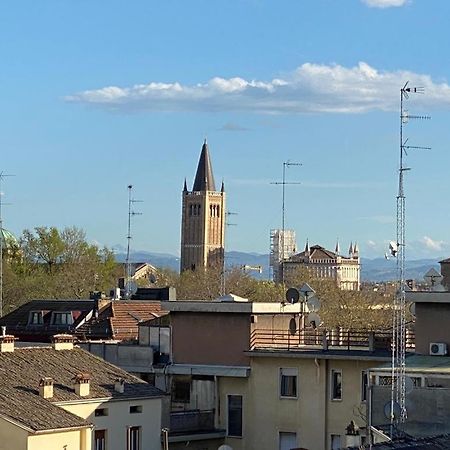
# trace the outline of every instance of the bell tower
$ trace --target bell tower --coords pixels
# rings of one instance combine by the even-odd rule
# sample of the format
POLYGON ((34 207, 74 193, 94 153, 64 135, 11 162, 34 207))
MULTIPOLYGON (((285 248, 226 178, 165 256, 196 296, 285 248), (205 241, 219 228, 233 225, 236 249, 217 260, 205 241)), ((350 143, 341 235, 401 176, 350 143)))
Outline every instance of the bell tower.
POLYGON ((225 216, 225 195, 223 181, 220 191, 216 191, 209 153, 208 145, 205 138, 201 151, 192 191, 189 191, 185 180, 182 196, 181 252, 180 271, 195 270, 200 268, 213 267, 223 268, 224 260, 225 216))

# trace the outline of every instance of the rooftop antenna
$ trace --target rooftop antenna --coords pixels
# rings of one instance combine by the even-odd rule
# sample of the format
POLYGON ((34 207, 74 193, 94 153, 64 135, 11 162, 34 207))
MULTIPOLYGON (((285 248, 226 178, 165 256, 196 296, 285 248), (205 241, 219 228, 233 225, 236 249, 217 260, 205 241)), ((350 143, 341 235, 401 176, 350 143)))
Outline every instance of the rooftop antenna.
POLYGON ((430 116, 416 115, 410 115, 404 106, 405 101, 409 99, 410 93, 424 93, 424 89, 420 87, 410 87, 408 81, 400 90, 400 152, 398 178, 399 182, 397 199, 396 203, 397 213, 396 227, 397 231, 397 241, 390 243, 390 254, 397 258, 397 290, 394 300, 392 357, 390 416, 391 428, 391 438, 394 433, 394 424, 401 427, 407 418, 406 401, 406 377, 405 373, 406 345, 406 306, 405 255, 405 227, 406 223, 405 208, 404 177, 404 173, 411 169, 403 164, 408 149, 430 149, 430 147, 412 146, 408 144, 408 139, 404 137, 404 126, 412 119, 430 119, 430 116))
POLYGON ((0 241, 0 317, 4 316, 3 315, 3 244, 4 236, 3 229, 2 206, 9 204, 3 202, 3 193, 1 187, 3 180, 7 177, 15 176, 10 174, 5 174, 2 170, 0 173, 0 234, 1 232, 0 241))
MULTIPOLYGON (((281 260, 283 263, 285 256, 285 197, 285 187, 287 184, 292 185, 297 184, 301 184, 301 182, 286 182, 286 168, 293 166, 302 166, 302 163, 288 161, 283 162, 282 181, 274 182, 269 183, 271 184, 278 185, 282 185, 282 229, 281 244, 282 248, 281 253, 281 260)), ((284 272, 285 271, 281 270, 281 281, 284 282, 284 272)))
MULTIPOLYGON (((225 275, 226 267, 226 253, 224 250, 224 262, 223 267, 221 272, 220 287, 220 295, 222 296, 226 295, 226 279, 225 275)), ((238 213, 229 211, 225 211, 225 231, 226 231, 229 226, 235 226, 238 224, 234 223, 230 223, 228 220, 229 216, 234 215, 238 215, 238 213)), ((225 232, 225 240, 226 238, 227 233, 225 232)))
POLYGON ((133 198, 132 193, 133 186, 131 184, 127 187, 128 189, 128 223, 127 244, 126 267, 125 293, 125 298, 129 299, 134 292, 132 292, 136 287, 132 282, 132 272, 130 256, 130 245, 132 237, 131 230, 131 218, 137 215, 142 215, 142 213, 133 211, 133 204, 142 202, 142 200, 137 200, 133 198))

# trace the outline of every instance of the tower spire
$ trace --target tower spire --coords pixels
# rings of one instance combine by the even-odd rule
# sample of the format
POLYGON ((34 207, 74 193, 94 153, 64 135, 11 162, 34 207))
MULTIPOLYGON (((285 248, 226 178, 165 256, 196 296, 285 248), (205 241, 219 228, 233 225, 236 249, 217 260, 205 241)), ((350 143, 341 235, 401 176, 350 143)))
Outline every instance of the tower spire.
POLYGON ((335 252, 338 257, 340 253, 340 250, 339 239, 337 239, 336 243, 335 252))
POLYGON ((192 191, 215 191, 215 185, 209 153, 208 146, 207 142, 205 138, 202 148, 194 183, 192 191))
POLYGON ((183 192, 188 192, 187 183, 186 179, 185 177, 184 182, 183 192))

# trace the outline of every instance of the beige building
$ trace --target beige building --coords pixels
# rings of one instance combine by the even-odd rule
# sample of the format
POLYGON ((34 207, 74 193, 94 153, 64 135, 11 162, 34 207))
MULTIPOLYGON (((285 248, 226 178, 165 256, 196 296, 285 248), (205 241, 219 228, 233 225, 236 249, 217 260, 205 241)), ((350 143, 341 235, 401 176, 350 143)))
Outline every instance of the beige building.
POLYGON ((15 348, 13 336, 0 336, 0 370, 2 374, 0 381, 0 450, 131 450, 160 450, 162 400, 164 393, 143 381, 79 348, 74 348, 72 337, 68 335, 57 336, 53 347, 15 348))
POLYGON ((212 266, 222 268, 224 263, 225 215, 225 194, 223 182, 220 192, 216 190, 207 142, 203 144, 192 191, 188 190, 186 180, 185 182, 182 197, 181 251, 180 271, 191 270, 212 266))
POLYGON ((310 247, 308 241, 303 252, 293 255, 281 262, 281 273, 285 280, 300 268, 305 268, 311 271, 315 277, 333 279, 341 290, 360 290, 360 270, 361 266, 360 261, 358 245, 351 242, 348 256, 344 256, 340 255, 338 243, 334 252, 317 245, 310 247))

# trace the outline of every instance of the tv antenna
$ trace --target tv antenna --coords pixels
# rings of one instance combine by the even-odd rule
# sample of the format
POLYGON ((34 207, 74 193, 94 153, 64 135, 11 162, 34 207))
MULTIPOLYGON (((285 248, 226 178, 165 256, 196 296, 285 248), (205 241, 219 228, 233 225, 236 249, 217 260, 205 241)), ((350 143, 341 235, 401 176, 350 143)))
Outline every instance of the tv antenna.
POLYGON ((400 150, 398 176, 398 194, 396 198, 396 225, 397 241, 390 243, 390 254, 397 259, 397 291, 394 298, 393 331, 391 383, 390 417, 391 427, 391 436, 392 438, 394 424, 401 426, 407 420, 406 399, 406 377, 405 373, 406 363, 406 297, 405 293, 407 289, 405 278, 405 230, 406 224, 404 182, 404 173, 411 169, 404 165, 408 149, 431 149, 430 147, 414 146, 408 144, 408 139, 404 137, 404 126, 412 119, 430 119, 430 116, 422 115, 410 115, 405 108, 405 101, 409 99, 410 94, 420 94, 425 92, 423 87, 410 87, 408 81, 400 90, 400 150))
MULTIPOLYGON (((301 182, 286 182, 286 168, 293 166, 302 166, 302 163, 292 162, 289 160, 284 162, 283 161, 282 181, 272 182, 270 184, 278 185, 282 185, 282 220, 281 222, 282 226, 281 245, 282 248, 281 253, 281 261, 283 264, 285 257, 285 186, 290 185, 301 184, 301 182)), ((281 281, 284 282, 284 272, 285 271, 281 270, 281 281)))
POLYGON ((131 184, 127 186, 128 190, 128 223, 127 244, 126 267, 125 293, 125 298, 128 299, 130 298, 132 294, 136 292, 137 286, 132 280, 132 272, 130 256, 130 245, 132 237, 131 230, 131 218, 137 215, 142 215, 142 213, 133 210, 133 205, 136 203, 141 203, 143 200, 137 200, 133 198, 132 193, 133 186, 131 184))
POLYGON ((1 188, 3 180, 7 177, 15 176, 13 175, 4 173, 2 170, 0 173, 0 234, 1 232, 0 241, 0 317, 4 316, 3 315, 3 249, 4 238, 3 225, 3 221, 2 210, 4 205, 8 205, 10 203, 3 203, 3 193, 1 188))

